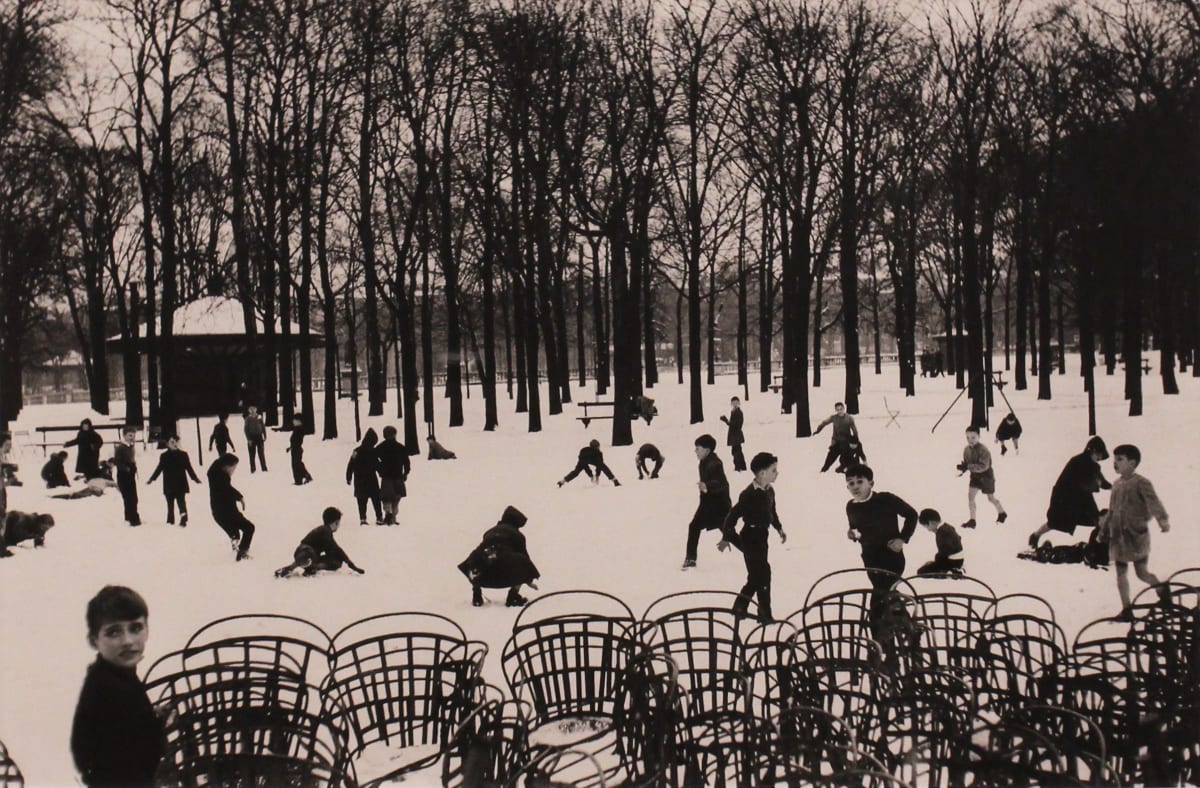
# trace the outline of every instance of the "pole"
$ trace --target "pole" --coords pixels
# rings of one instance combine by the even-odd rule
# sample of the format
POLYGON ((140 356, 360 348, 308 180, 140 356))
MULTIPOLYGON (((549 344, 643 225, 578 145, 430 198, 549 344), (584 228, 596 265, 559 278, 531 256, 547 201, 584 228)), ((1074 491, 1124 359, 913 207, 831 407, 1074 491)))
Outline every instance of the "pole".
POLYGON ((199 466, 203 466, 204 462, 203 453, 203 444, 201 434, 199 416, 195 416, 195 424, 197 440, 198 452, 197 454, 199 466))
POLYGON ((931 429, 931 434, 935 431, 940 424, 953 408, 962 397, 969 389, 969 387, 964 387, 946 410, 933 426, 931 429))

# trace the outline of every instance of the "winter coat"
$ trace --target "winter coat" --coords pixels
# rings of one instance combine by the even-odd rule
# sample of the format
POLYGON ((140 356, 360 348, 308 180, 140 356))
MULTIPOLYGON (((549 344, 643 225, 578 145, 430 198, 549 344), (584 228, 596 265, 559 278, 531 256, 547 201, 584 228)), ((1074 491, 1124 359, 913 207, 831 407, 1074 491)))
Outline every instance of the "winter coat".
POLYGON ((238 518, 240 514, 237 503, 243 500, 243 496, 237 489, 233 487, 231 477, 215 461, 207 472, 211 508, 214 519, 219 523, 238 518))
POLYGON ((1093 495, 1101 489, 1111 486, 1103 477, 1099 464, 1086 451, 1069 459, 1054 485, 1047 513, 1047 523, 1056 530, 1072 533, 1077 525, 1096 526, 1098 517, 1098 510, 1093 495))
POLYGON ((1161 524, 1168 521, 1168 515, 1149 480, 1135 473, 1127 477, 1118 477, 1113 483, 1108 512, 1099 526, 1108 542, 1110 560, 1125 563, 1135 562, 1150 557, 1150 536, 1148 521, 1152 517, 1161 524))
POLYGON ((147 481, 147 484, 152 483, 161 474, 163 478, 163 492, 166 497, 175 497, 184 495, 190 491, 188 476, 197 483, 201 483, 191 464, 189 455, 181 449, 168 449, 161 453, 157 466, 147 481))
POLYGON ((393 497, 400 498, 406 496, 406 487, 405 482, 411 470, 411 464, 406 447, 391 437, 383 441, 376 447, 375 451, 378 458, 378 472, 384 487, 390 484, 393 497))
POLYGON ((64 447, 78 446, 77 458, 74 472, 83 474, 87 479, 95 475, 99 462, 100 451, 104 441, 102 437, 94 430, 84 430, 80 429, 74 439, 63 443, 64 447))
POLYGON ((41 470, 41 477, 46 483, 48 489, 64 486, 69 486, 69 482, 64 465, 64 458, 59 456, 51 456, 41 470))
POLYGON ((741 445, 746 441, 743 433, 744 415, 740 408, 732 411, 728 418, 723 416, 722 420, 728 425, 726 445, 731 446, 741 445))
POLYGON ((1010 421, 1007 417, 1002 420, 995 433, 996 439, 1001 441, 1017 439, 1022 435, 1022 426, 1019 421, 1015 417, 1010 421))
POLYGON ((131 788, 154 785, 155 772, 164 752, 163 725, 156 715, 142 683, 133 670, 122 668, 98 657, 88 669, 74 714, 70 744, 76 766, 86 786, 117 786, 131 788))
POLYGON ((347 483, 353 482, 355 498, 375 497, 380 494, 378 474, 379 470, 379 459, 374 431, 369 429, 362 442, 353 450, 346 469, 346 479, 347 483))
POLYGON ((528 554, 525 536, 517 526, 501 521, 485 533, 479 545, 458 567, 470 580, 472 573, 478 573, 472 581, 475 585, 488 588, 508 588, 536 580, 540 574, 528 554))
POLYGON ((705 484, 707 491, 700 493, 698 506, 691 522, 704 530, 715 530, 721 528, 731 507, 730 490, 721 459, 714 453, 710 453, 698 463, 699 480, 705 484))
POLYGON ((958 554, 963 550, 963 544, 960 536, 956 529, 951 524, 942 524, 936 529, 935 538, 937 555, 946 557, 958 554))

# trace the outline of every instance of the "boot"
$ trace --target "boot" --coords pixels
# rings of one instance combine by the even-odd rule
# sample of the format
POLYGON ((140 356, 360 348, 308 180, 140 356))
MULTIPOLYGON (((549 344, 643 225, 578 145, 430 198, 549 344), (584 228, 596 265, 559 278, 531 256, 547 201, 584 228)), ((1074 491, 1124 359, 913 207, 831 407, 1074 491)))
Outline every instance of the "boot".
POLYGON ((1008 515, 1006 511, 1001 511, 997 516, 997 522, 1003 524, 1007 519, 1008 515))
POLYGON ((472 606, 479 607, 484 604, 481 588, 477 585, 473 585, 472 590, 472 606))
POLYGON ((976 523, 974 519, 970 519, 962 524, 963 529, 976 529, 976 523))
POLYGON ((681 568, 684 570, 696 567, 696 559, 692 558, 686 558, 681 568))
POLYGON ((515 587, 509 591, 506 601, 506 606, 511 607, 520 607, 525 605, 529 601, 518 593, 518 589, 515 587))

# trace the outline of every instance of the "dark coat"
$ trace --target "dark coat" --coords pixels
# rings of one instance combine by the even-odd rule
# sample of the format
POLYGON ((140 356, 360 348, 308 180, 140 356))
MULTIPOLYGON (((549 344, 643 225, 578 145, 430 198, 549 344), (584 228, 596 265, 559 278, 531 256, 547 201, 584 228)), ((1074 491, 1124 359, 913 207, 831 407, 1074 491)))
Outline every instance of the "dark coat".
POLYGON ((726 445, 730 446, 741 445, 746 441, 743 433, 744 415, 740 409, 732 411, 729 417, 722 417, 722 420, 728 425, 726 445))
POLYGON ((380 494, 378 474, 379 468, 379 459, 376 447, 364 443, 354 449, 349 460, 346 470, 346 483, 353 481, 355 497, 374 497, 380 494))
POLYGON ((221 453, 233 450, 233 445, 228 426, 225 422, 218 421, 214 426, 210 436, 209 447, 210 451, 214 449, 214 444, 221 453))
POLYGON ((598 468, 605 464, 601 449, 589 445, 585 446, 579 451, 578 458, 579 463, 598 468))
POLYGON ((995 433, 996 439, 1001 441, 1017 439, 1022 435, 1023 428, 1019 421, 1014 417, 1011 421, 1006 417, 1000 423, 995 433))
POLYGON ((458 567, 470 580, 472 572, 479 572, 472 582, 480 587, 495 588, 508 588, 535 580, 541 576, 528 555, 525 536, 517 526, 501 521, 485 533, 479 546, 458 567))
POLYGON ((1076 525, 1095 526, 1098 520, 1098 508, 1092 495, 1102 489, 1111 486, 1104 478, 1099 464, 1092 459, 1089 452, 1085 451, 1069 460, 1054 485, 1047 513, 1047 522, 1052 529, 1073 533, 1076 525))
POLYGON ((157 717, 141 681, 134 671, 121 668, 98 657, 88 669, 75 711, 71 735, 71 749, 75 764, 85 785, 130 788, 153 785, 155 772, 164 751, 163 725, 157 717))
POLYGON ((69 482, 64 465, 65 458, 58 456, 51 456, 41 470, 41 477, 46 483, 48 489, 63 486, 69 486, 69 482))
POLYGON ((238 502, 243 500, 243 496, 232 484, 231 477, 214 462, 207 472, 211 508, 214 519, 219 523, 237 518, 240 513, 238 509, 238 502))
POLYGON ((699 503, 692 522, 705 530, 715 530, 721 528, 731 507, 730 490, 721 459, 714 453, 710 453, 698 464, 699 478, 705 485, 707 491, 700 494, 699 503))
POLYGON ((183 495, 190 491, 188 476, 197 483, 201 483, 191 464, 189 455, 181 449, 168 449, 161 453, 157 466, 147 481, 149 485, 161 474, 163 478, 163 493, 168 497, 175 497, 183 495))
POLYGON ((375 449, 378 459, 378 471, 381 479, 390 483, 393 494, 397 497, 403 497, 407 494, 405 482, 411 470, 411 464, 407 450, 405 446, 393 438, 383 440, 375 449))
POLYGON ((74 472, 83 474, 87 478, 91 478, 96 475, 96 470, 98 466, 100 451, 104 441, 102 437, 94 430, 79 430, 75 438, 64 443, 64 447, 78 446, 77 459, 74 472))

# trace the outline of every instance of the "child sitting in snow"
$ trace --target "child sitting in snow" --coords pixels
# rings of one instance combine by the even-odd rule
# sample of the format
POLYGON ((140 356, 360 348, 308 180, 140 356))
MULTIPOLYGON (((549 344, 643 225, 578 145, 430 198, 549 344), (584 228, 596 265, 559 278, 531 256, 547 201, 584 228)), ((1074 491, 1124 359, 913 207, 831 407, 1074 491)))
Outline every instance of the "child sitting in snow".
POLYGON ((287 577, 295 569, 303 569, 304 576, 313 576, 319 571, 336 571, 344 565, 360 575, 366 571, 356 566, 335 540, 334 534, 340 526, 342 512, 334 507, 327 507, 322 514, 322 525, 311 530, 302 540, 294 552, 292 563, 275 571, 275 577, 287 577))
POLYGON ((952 525, 943 523, 940 515, 936 510, 927 508, 920 511, 917 522, 935 535, 937 553, 934 559, 921 566, 918 570, 917 575, 956 573, 961 574, 964 562, 962 555, 963 547, 962 541, 957 531, 952 525))

